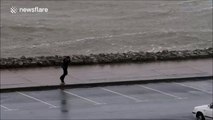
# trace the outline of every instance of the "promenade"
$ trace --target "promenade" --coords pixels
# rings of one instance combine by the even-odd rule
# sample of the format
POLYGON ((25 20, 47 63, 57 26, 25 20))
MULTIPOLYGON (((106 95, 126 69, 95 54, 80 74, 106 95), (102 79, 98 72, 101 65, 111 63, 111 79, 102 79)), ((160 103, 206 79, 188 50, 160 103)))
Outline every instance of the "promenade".
MULTIPOLYGON (((65 81, 66 85, 72 87, 72 86, 79 87, 87 85, 96 85, 113 84, 141 82, 154 82, 159 80, 162 81, 176 80, 187 79, 198 79, 207 78, 211 79, 213 74, 212 68, 213 64, 212 59, 199 59, 195 60, 173 61, 142 63, 113 64, 97 65, 69 66, 68 72, 68 76, 66 76, 65 81)), ((47 89, 52 87, 56 88, 60 86, 60 82, 59 78, 62 73, 62 69, 59 67, 43 67, 41 68, 3 69, 1 69, 1 92, 11 90, 32 89, 36 89, 43 88, 47 89)))

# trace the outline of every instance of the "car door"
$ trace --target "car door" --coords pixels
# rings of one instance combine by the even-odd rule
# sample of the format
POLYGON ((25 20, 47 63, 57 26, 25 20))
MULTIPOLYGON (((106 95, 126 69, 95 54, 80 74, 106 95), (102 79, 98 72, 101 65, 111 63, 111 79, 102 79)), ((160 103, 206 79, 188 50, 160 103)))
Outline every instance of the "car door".
POLYGON ((205 114, 206 120, 213 120, 213 104, 210 104, 206 110, 205 109, 205 114))

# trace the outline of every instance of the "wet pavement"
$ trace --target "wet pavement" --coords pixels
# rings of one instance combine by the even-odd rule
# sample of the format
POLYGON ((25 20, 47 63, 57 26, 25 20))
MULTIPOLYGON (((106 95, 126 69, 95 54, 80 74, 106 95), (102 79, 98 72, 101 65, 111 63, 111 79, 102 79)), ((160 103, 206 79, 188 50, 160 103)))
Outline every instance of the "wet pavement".
MULTIPOLYGON (((213 73, 212 68, 213 62, 212 64, 212 59, 197 59, 199 60, 177 61, 156 62, 146 63, 139 63, 117 64, 95 65, 74 66, 70 66, 68 71, 69 75, 64 79, 67 85, 83 84, 96 83, 100 83, 130 81, 145 81, 163 79, 174 79, 178 78, 199 77, 212 76, 213 73)), ((62 73, 62 69, 59 67, 49 67, 45 68, 39 68, 17 69, 13 69, 1 70, 1 90, 5 89, 18 88, 32 87, 49 86, 59 85, 60 83, 59 77, 62 73)))
POLYGON ((58 119, 67 119, 71 120, 80 119, 92 120, 97 119, 99 120, 104 119, 131 119, 150 120, 148 119, 157 120, 194 120, 191 113, 194 106, 196 106, 204 104, 208 104, 213 101, 212 96, 213 88, 212 90, 213 79, 198 81, 172 82, 168 82, 129 85, 111 86, 100 87, 86 88, 60 89, 41 91, 17 91, 9 93, 1 93, 1 120, 12 119, 58 119))

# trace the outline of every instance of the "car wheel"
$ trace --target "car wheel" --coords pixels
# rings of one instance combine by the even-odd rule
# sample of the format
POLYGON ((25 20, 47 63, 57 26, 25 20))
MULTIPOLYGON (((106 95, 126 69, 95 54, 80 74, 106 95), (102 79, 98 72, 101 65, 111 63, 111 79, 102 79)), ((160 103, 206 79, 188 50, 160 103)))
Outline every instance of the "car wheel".
POLYGON ((197 113, 196 118, 198 120, 205 120, 205 119, 202 113, 197 113))

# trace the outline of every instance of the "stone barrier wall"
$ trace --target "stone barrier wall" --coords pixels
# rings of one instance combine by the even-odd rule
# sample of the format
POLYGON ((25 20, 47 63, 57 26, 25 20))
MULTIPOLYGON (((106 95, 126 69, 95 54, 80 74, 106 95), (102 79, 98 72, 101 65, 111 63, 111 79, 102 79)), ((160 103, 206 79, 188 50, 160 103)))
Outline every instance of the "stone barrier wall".
MULTIPOLYGON (((168 60, 183 60, 190 59, 209 58, 213 58, 213 48, 207 48, 205 49, 188 50, 178 51, 171 51, 165 50, 158 52, 137 52, 117 53, 103 53, 99 54, 81 55, 73 55, 69 57, 71 57, 71 61, 70 65, 77 65, 96 64, 117 63, 139 62, 163 61, 168 60)), ((47 56, 31 57, 27 57, 23 56, 19 58, 14 58, 10 57, 6 58, 0 58, 0 69, 17 68, 30 67, 34 67, 55 66, 59 66, 61 63, 64 56, 59 56, 55 55, 57 56, 47 56)))

